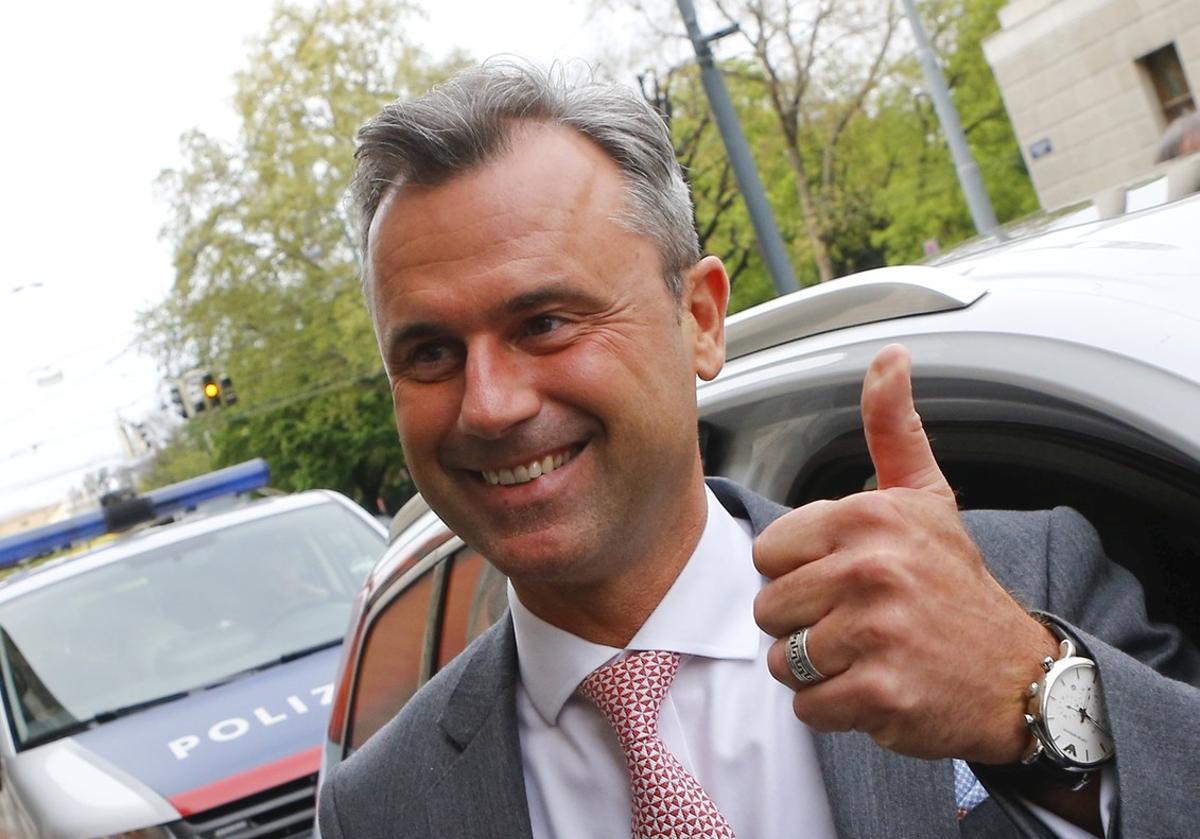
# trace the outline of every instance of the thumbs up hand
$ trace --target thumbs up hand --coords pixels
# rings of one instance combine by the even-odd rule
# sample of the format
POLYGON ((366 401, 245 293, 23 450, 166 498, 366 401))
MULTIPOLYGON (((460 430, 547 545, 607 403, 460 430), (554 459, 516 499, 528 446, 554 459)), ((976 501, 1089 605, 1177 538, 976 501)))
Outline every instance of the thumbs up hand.
POLYGON ((992 577, 962 524, 954 496, 933 455, 912 400, 910 360, 906 348, 891 344, 876 355, 864 379, 862 398, 864 430, 879 488, 834 501, 816 501, 786 514, 761 533, 754 543, 755 566, 770 580, 755 599, 755 618, 764 631, 777 638, 767 657, 772 675, 795 690, 795 715, 817 731, 860 730, 893 751, 922 758, 955 757, 989 763, 1015 763, 1030 741, 1022 721, 1028 683, 1039 678, 1041 658, 1056 655, 1056 640, 992 577), (804 685, 789 671, 785 639, 801 627, 808 627, 807 656, 826 679, 804 685))

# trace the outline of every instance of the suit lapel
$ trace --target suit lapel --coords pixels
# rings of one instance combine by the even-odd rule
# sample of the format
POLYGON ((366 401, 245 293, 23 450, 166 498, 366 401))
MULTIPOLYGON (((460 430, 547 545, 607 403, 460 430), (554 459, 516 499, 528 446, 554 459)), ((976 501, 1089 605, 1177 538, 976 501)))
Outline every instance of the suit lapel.
POLYGON ((462 672, 439 723, 448 738, 462 751, 438 782, 430 789, 426 804, 430 836, 491 837, 531 837, 531 831, 521 762, 515 704, 515 689, 518 672, 515 639, 510 618, 506 615, 484 635, 462 672))

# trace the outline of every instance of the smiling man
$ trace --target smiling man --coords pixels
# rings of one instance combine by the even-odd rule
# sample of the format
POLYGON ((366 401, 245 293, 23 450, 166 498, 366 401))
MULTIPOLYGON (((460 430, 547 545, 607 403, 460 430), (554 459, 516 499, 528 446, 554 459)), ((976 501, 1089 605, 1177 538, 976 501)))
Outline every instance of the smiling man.
POLYGON ((719 260, 709 258, 687 267, 688 306, 684 312, 664 281, 655 244, 622 220, 626 190, 616 165, 596 143, 565 127, 532 123, 514 127, 502 165, 479 167, 433 188, 414 184, 387 192, 370 228, 372 279, 368 288, 408 467, 425 497, 451 527, 518 583, 522 602, 539 617, 578 635, 618 645, 629 639, 673 581, 698 539, 706 516, 702 476, 697 454, 694 376, 714 377, 724 360, 720 341, 726 286, 719 260))
POLYGON ((1086 835, 1078 826, 1146 836, 1192 822, 1167 806, 1198 769, 1185 723, 1199 712, 1200 658, 1177 634, 1147 626, 1136 582, 1104 559, 1093 531, 1072 512, 960 515, 913 410, 907 353, 883 348, 863 384, 863 420, 880 490, 788 512, 728 482, 704 482, 697 440, 696 377, 712 379, 722 367, 728 280, 720 260, 698 254, 688 194, 662 120, 632 92, 612 85, 565 83, 523 66, 489 63, 415 100, 391 105, 361 131, 355 198, 364 233, 365 290, 394 398, 397 427, 408 467, 426 500, 460 536, 510 578, 510 612, 421 691, 398 716, 326 781, 320 804, 324 836, 749 837, 1086 835), (1028 685, 1041 679, 1048 669, 1104 679, 1068 704, 1074 733, 1031 736, 1024 723, 1028 685), (1064 736, 1098 756, 1025 767, 1020 759, 1064 736), (1147 784, 1151 768, 1168 767, 1178 783, 1147 784))

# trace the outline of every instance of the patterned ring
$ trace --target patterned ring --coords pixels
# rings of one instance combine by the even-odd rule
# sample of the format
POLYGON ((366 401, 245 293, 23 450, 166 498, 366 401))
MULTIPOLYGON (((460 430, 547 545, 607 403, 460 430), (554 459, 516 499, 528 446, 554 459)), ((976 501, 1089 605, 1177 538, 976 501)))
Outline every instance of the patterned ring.
POLYGON ((827 678, 813 663, 807 651, 807 638, 809 631, 809 627, 802 627, 787 637, 786 648, 786 658, 791 673, 801 682, 807 684, 814 684, 822 681, 827 678))

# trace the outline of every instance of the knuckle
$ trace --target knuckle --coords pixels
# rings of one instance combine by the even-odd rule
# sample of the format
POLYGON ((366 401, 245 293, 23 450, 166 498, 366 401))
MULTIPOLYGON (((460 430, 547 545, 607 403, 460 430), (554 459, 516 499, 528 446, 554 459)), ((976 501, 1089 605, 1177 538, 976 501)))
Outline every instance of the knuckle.
POLYGON ((890 674, 877 667, 863 682, 861 689, 862 709, 871 722, 867 730, 874 732, 884 726, 896 713, 903 700, 903 691, 890 674))
POLYGON ((902 603, 893 600, 876 604, 860 613, 853 627, 853 642, 860 656, 882 665, 896 667, 913 653, 914 639, 920 637, 921 631, 915 624, 919 619, 915 612, 902 603))
POLYGON ((873 690, 873 704, 879 715, 879 727, 895 726, 902 730, 905 722, 909 720, 918 703, 918 698, 915 692, 906 685, 902 677, 894 670, 881 668, 875 676, 873 690))
POLYGON ((874 590, 894 587, 903 579, 902 558, 895 551, 885 548, 875 548, 861 552, 853 557, 846 570, 849 584, 864 590, 874 590))
POLYGON ((886 613, 882 614, 877 609, 873 612, 862 617, 855 627, 855 635, 858 647, 863 650, 877 652, 890 648, 899 634, 892 621, 886 613))
POLYGON ((922 564, 929 554, 905 549, 899 546, 875 544, 860 550, 852 557, 845 570, 848 583, 865 591, 879 593, 901 599, 920 594, 920 581, 922 577, 922 564))
POLYGON ((856 494, 843 499, 849 512, 855 520, 865 525, 878 527, 889 525, 896 519, 897 505, 894 499, 885 491, 868 491, 856 494))

